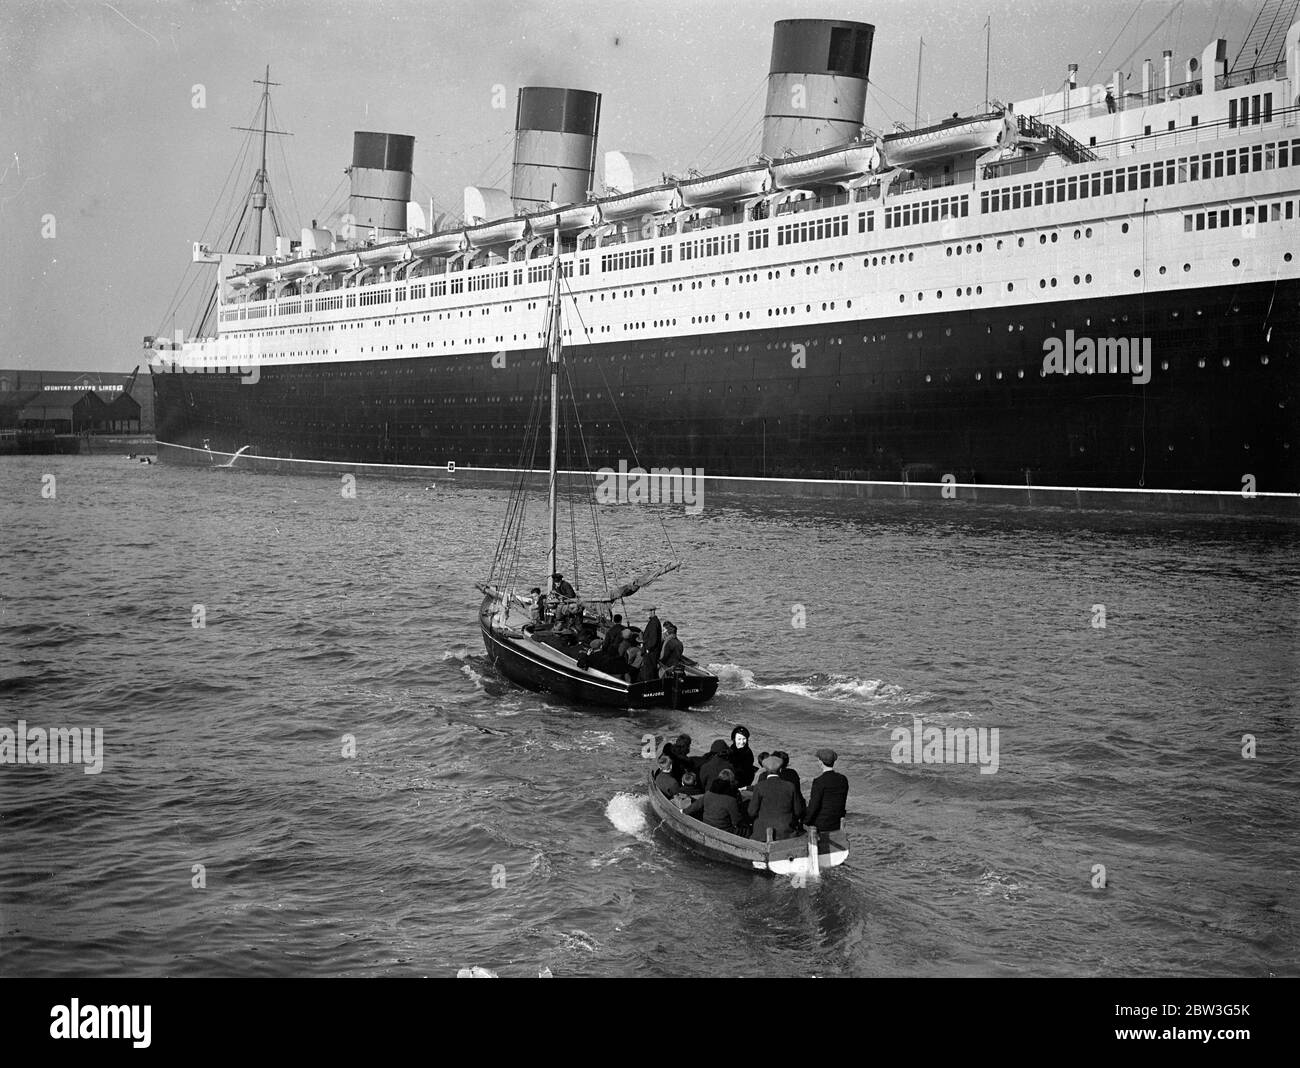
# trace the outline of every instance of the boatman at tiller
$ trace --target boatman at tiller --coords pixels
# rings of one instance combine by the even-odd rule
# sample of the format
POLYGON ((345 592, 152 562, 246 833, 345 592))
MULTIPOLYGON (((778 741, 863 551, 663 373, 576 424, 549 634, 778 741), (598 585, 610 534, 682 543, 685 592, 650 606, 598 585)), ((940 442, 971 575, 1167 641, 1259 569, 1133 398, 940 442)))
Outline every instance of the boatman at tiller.
POLYGON ((807 809, 803 818, 806 825, 817 828, 819 832, 838 830, 845 814, 848 791, 848 779, 832 769, 838 757, 833 749, 823 748, 816 751, 816 755, 821 772, 813 781, 807 809))

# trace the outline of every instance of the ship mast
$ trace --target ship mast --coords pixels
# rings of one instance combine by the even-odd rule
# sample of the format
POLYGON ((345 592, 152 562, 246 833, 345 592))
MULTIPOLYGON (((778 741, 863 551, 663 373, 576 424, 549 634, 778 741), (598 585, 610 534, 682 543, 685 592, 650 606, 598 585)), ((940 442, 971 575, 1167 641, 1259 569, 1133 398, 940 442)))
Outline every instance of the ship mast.
MULTIPOLYGON (((263 80, 255 79, 254 84, 263 85, 261 108, 262 118, 260 127, 236 127, 232 129, 261 134, 260 155, 260 165, 255 177, 251 203, 256 213, 256 230, 254 254, 261 255, 263 215, 268 203, 266 187, 267 183, 266 154, 268 135, 287 135, 285 131, 269 130, 269 87, 281 85, 270 81, 268 63, 263 80)), ((278 224, 273 210, 271 219, 275 223, 278 237, 278 224)))
POLYGON ((549 472, 549 517, 547 562, 548 590, 554 593, 555 586, 557 534, 558 406, 558 376, 561 354, 560 275, 560 233, 557 221, 554 237, 553 266, 551 294, 551 315, 548 340, 548 361, 550 365, 550 449, 549 472))

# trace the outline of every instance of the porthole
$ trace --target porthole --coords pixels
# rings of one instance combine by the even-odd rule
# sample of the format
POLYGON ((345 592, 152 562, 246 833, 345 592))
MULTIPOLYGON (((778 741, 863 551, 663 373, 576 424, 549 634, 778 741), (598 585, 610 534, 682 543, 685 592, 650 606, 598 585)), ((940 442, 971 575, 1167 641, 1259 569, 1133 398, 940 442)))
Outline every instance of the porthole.
POLYGON ((1040 289, 1046 288, 1046 281, 1042 279, 1040 279, 1040 289))
POLYGON ((1224 356, 1221 361, 1222 365, 1225 369, 1230 367, 1230 357, 1224 356))
POLYGON ((1197 364, 1198 368, 1204 369, 1206 365, 1205 359, 1203 357, 1198 359, 1197 364))
POLYGON ((1162 275, 1166 274, 1167 268, 1162 265, 1159 269, 1159 274, 1162 275))
POLYGON ((1020 379, 1023 379, 1024 375, 1023 369, 1019 369, 1016 376, 1020 379))
POLYGON ((951 246, 946 249, 946 255, 950 258, 953 254, 953 250, 951 246))
POLYGON ((996 379, 1000 381, 1003 376, 1003 374, 1000 370, 996 372, 996 379))
POLYGON ((1079 239, 1081 235, 1081 230, 1075 229, 1073 233, 1073 236, 1075 240, 1079 239))
POLYGON ((1288 253, 1284 254, 1284 261, 1288 263, 1292 261, 1292 255, 1289 251, 1288 253))
POLYGON ((1091 238, 1093 234, 1092 227, 1085 228, 1085 238, 1091 238))
POLYGON ((1059 235, 1055 231, 1051 235, 1051 242, 1055 244, 1058 240, 1059 235))
POLYGON ((1167 360, 1161 360, 1161 371, 1168 371, 1169 365, 1167 360))
POLYGON ((975 381, 982 381, 982 372, 975 372, 975 381))
POLYGON ((1073 284, 1077 285, 1080 281, 1080 276, 1076 275, 1073 278, 1073 284))
POLYGON ((1092 282, 1092 278, 1091 274, 1085 274, 1085 282, 1089 284, 1092 282))
POLYGON ((1141 273, 1141 269, 1134 269, 1133 273, 1135 278, 1140 277, 1141 273))
POLYGON ((1121 229, 1121 233, 1127 234, 1129 230, 1129 225, 1127 222, 1122 224, 1121 229))
POLYGON ((1265 354, 1266 355, 1261 355, 1260 359, 1261 365, 1267 365, 1269 361, 1269 357, 1265 354))
POLYGON ((1003 241, 1000 239, 998 239, 996 245, 996 249, 1000 251, 1003 247, 1003 241))
POLYGON ((1235 268, 1240 266, 1240 261, 1237 257, 1232 260, 1232 266, 1235 268))
POLYGON ((1009 292, 1014 290, 1014 283, 1010 282, 1007 285, 1007 289, 1009 292))
POLYGON ((931 375, 926 373, 925 377, 925 381, 929 384, 932 380, 931 375))

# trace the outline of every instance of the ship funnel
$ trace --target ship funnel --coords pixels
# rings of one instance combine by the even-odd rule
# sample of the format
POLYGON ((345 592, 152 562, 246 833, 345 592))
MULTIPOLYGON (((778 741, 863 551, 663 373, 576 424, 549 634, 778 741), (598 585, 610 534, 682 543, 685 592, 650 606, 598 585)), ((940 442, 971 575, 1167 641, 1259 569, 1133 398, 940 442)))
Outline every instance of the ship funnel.
POLYGON ((543 87, 524 87, 519 90, 511 194, 516 211, 530 212, 542 209, 553 203, 562 205, 586 203, 593 181, 601 96, 597 93, 571 89, 543 87))
POLYGON ((762 154, 771 158, 810 153, 850 142, 860 134, 863 122, 874 28, 867 23, 834 20, 794 19, 775 22, 763 129, 762 154))
POLYGON ((384 241, 402 236, 407 228, 407 203, 410 199, 414 140, 413 136, 359 131, 354 134, 353 164, 349 170, 351 181, 349 211, 350 219, 346 220, 341 236, 346 240, 364 239, 373 231, 377 232, 377 240, 384 241))

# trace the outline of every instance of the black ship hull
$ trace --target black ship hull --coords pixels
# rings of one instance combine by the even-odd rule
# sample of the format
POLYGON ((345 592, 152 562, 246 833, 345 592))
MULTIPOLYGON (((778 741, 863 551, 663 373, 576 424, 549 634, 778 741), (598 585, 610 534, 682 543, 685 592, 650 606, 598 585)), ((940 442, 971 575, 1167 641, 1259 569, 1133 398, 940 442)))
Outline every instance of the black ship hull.
MULTIPOLYGON (((710 477, 1095 488, 1137 490, 1300 493, 1300 367, 1300 280, 1042 303, 783 328, 775 318, 731 333, 604 343, 570 347, 566 360, 593 465, 690 468, 710 477), (1042 374, 1045 340, 1075 337, 1150 339, 1151 380, 1139 385, 1126 373, 1042 374), (627 456, 625 429, 631 435, 636 457, 627 456)), ((232 373, 154 373, 159 451, 166 460, 211 463, 208 450, 290 460, 417 467, 511 469, 522 466, 518 448, 534 397, 541 353, 510 352, 504 369, 489 351, 470 355, 260 367, 255 384, 232 373)))

